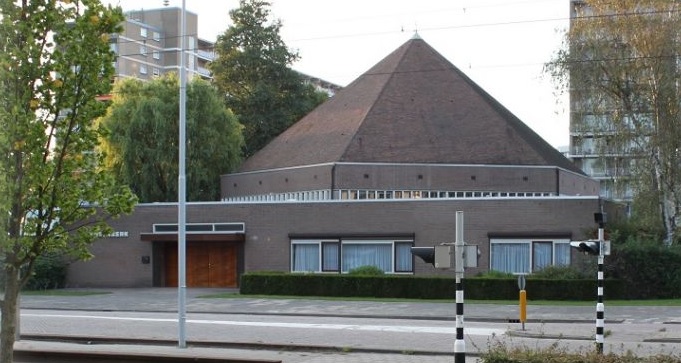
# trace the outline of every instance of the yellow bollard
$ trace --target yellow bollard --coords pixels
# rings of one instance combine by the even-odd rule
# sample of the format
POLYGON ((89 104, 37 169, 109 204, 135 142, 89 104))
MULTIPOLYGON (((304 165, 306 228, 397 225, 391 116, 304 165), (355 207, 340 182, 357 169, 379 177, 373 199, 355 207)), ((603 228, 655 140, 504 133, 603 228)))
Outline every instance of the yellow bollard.
POLYGON ((527 305, 526 290, 522 289, 524 290, 520 290, 519 295, 520 318, 520 321, 522 325, 522 329, 524 332, 525 328, 525 324, 527 317, 527 305))

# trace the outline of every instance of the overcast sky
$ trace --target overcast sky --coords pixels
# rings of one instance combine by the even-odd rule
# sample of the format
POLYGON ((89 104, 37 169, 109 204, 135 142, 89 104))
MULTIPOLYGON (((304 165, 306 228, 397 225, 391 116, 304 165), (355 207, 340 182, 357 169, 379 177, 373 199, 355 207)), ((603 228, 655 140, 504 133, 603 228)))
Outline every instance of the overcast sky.
MULTIPOLYGON (((299 52, 301 59, 292 67, 298 71, 345 86, 412 37, 415 30, 429 44, 482 87, 554 147, 568 146, 568 110, 567 97, 556 98, 552 81, 542 72, 543 66, 559 48, 569 21, 569 0, 286 0, 271 0, 272 17, 282 20, 281 36, 288 47, 299 52)), ((185 0, 186 10, 199 14, 199 38, 214 41, 231 23, 228 12, 238 6, 238 0, 185 0)), ((163 0, 103 0, 103 2, 121 6, 125 11, 163 7, 163 0)), ((169 0, 169 6, 182 7, 182 0, 169 0)))

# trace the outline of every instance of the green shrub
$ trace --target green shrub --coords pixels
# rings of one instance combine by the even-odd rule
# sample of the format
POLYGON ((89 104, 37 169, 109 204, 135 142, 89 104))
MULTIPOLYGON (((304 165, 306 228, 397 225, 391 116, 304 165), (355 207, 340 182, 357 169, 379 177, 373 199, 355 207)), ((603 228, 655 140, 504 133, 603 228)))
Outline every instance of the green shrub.
POLYGON ((532 273, 527 277, 530 278, 546 279, 555 280, 561 280, 586 279, 597 276, 595 274, 591 275, 592 274, 588 275, 581 270, 575 267, 571 266, 547 266, 540 270, 532 273))
POLYGON ((384 275, 384 271, 379 268, 379 267, 371 265, 364 265, 366 266, 361 266, 350 270, 348 273, 349 275, 358 276, 356 275, 365 276, 379 276, 384 275))
POLYGON ((62 288, 65 287, 67 271, 67 264, 61 254, 57 253, 47 253, 38 257, 35 262, 33 274, 24 288, 26 290, 42 290, 62 288))
MULTIPOLYGON (((278 295, 303 296, 406 298, 425 299, 455 299, 455 279, 451 277, 430 277, 393 275, 371 276, 340 274, 283 274, 247 273, 242 275, 240 286, 240 292, 245 295, 278 295)), ((587 280, 554 280, 532 279, 528 280, 526 289, 530 300, 595 300, 596 278, 587 280)), ((478 300, 514 300, 518 298, 517 280, 509 278, 498 279, 486 278, 465 278, 463 281, 466 298, 478 300)), ((605 288, 609 299, 617 299, 626 285, 617 280, 606 280, 605 288)))
POLYGON ((632 241, 613 247, 612 256, 607 256, 605 260, 606 280, 610 277, 627 281, 629 285, 628 293, 626 298, 637 299, 666 298, 677 298, 681 297, 681 255, 681 246, 664 247, 660 242, 632 241))
POLYGON ((497 279, 510 278, 508 279, 517 278, 512 273, 508 273, 494 270, 478 273, 475 277, 478 278, 486 278, 497 279))
POLYGON ((582 363, 681 363, 681 357, 672 355, 657 355, 646 357, 639 357, 629 352, 620 355, 612 353, 601 354, 597 353, 595 349, 591 351, 581 352, 568 351, 567 348, 556 345, 552 345, 546 348, 519 346, 508 346, 503 343, 496 343, 485 352, 482 353, 480 358, 483 363, 573 363, 577 362, 582 363))

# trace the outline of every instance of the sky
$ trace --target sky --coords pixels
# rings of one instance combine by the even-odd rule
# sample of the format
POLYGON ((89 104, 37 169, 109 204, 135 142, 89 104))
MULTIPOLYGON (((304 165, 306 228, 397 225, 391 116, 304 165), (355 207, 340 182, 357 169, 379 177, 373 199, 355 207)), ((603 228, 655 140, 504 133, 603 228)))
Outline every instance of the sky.
MULTIPOLYGON (((561 47, 563 36, 569 24, 569 0, 270 0, 271 17, 282 21, 280 35, 290 49, 299 53, 300 60, 291 66, 298 71, 343 86, 347 85, 412 37, 415 32, 437 51, 484 89, 554 147, 565 147, 569 144, 567 96, 556 95, 556 86, 551 78, 543 72, 543 67, 561 47)), ((198 37, 212 42, 231 25, 229 10, 238 7, 238 0, 185 0, 185 9, 198 15, 198 37)), ((124 11, 164 7, 164 0, 101 0, 105 3, 121 6, 124 11)), ((182 7, 182 0, 168 0, 170 7, 182 7)))

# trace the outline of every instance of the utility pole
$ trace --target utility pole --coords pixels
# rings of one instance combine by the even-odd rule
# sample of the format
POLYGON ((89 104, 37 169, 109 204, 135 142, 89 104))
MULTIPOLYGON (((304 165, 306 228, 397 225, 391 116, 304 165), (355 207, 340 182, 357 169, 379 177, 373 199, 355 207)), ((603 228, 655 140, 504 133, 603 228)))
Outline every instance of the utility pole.
POLYGON ((185 0, 182 0, 182 5, 181 14, 179 74, 180 74, 179 101, 179 154, 178 167, 179 171, 178 182, 178 325, 178 348, 186 348, 186 173, 185 169, 186 139, 186 80, 185 57, 186 15, 185 0))
POLYGON ((415 256, 421 258, 424 262, 432 264, 437 269, 452 269, 452 255, 451 246, 454 245, 454 263, 456 290, 456 337, 454 345, 455 363, 465 363, 466 350, 464 336, 464 291, 463 282, 465 267, 477 267, 479 252, 476 245, 468 245, 464 242, 463 225, 464 211, 456 211, 456 222, 455 242, 442 243, 439 245, 431 247, 411 247, 411 253, 415 256))

